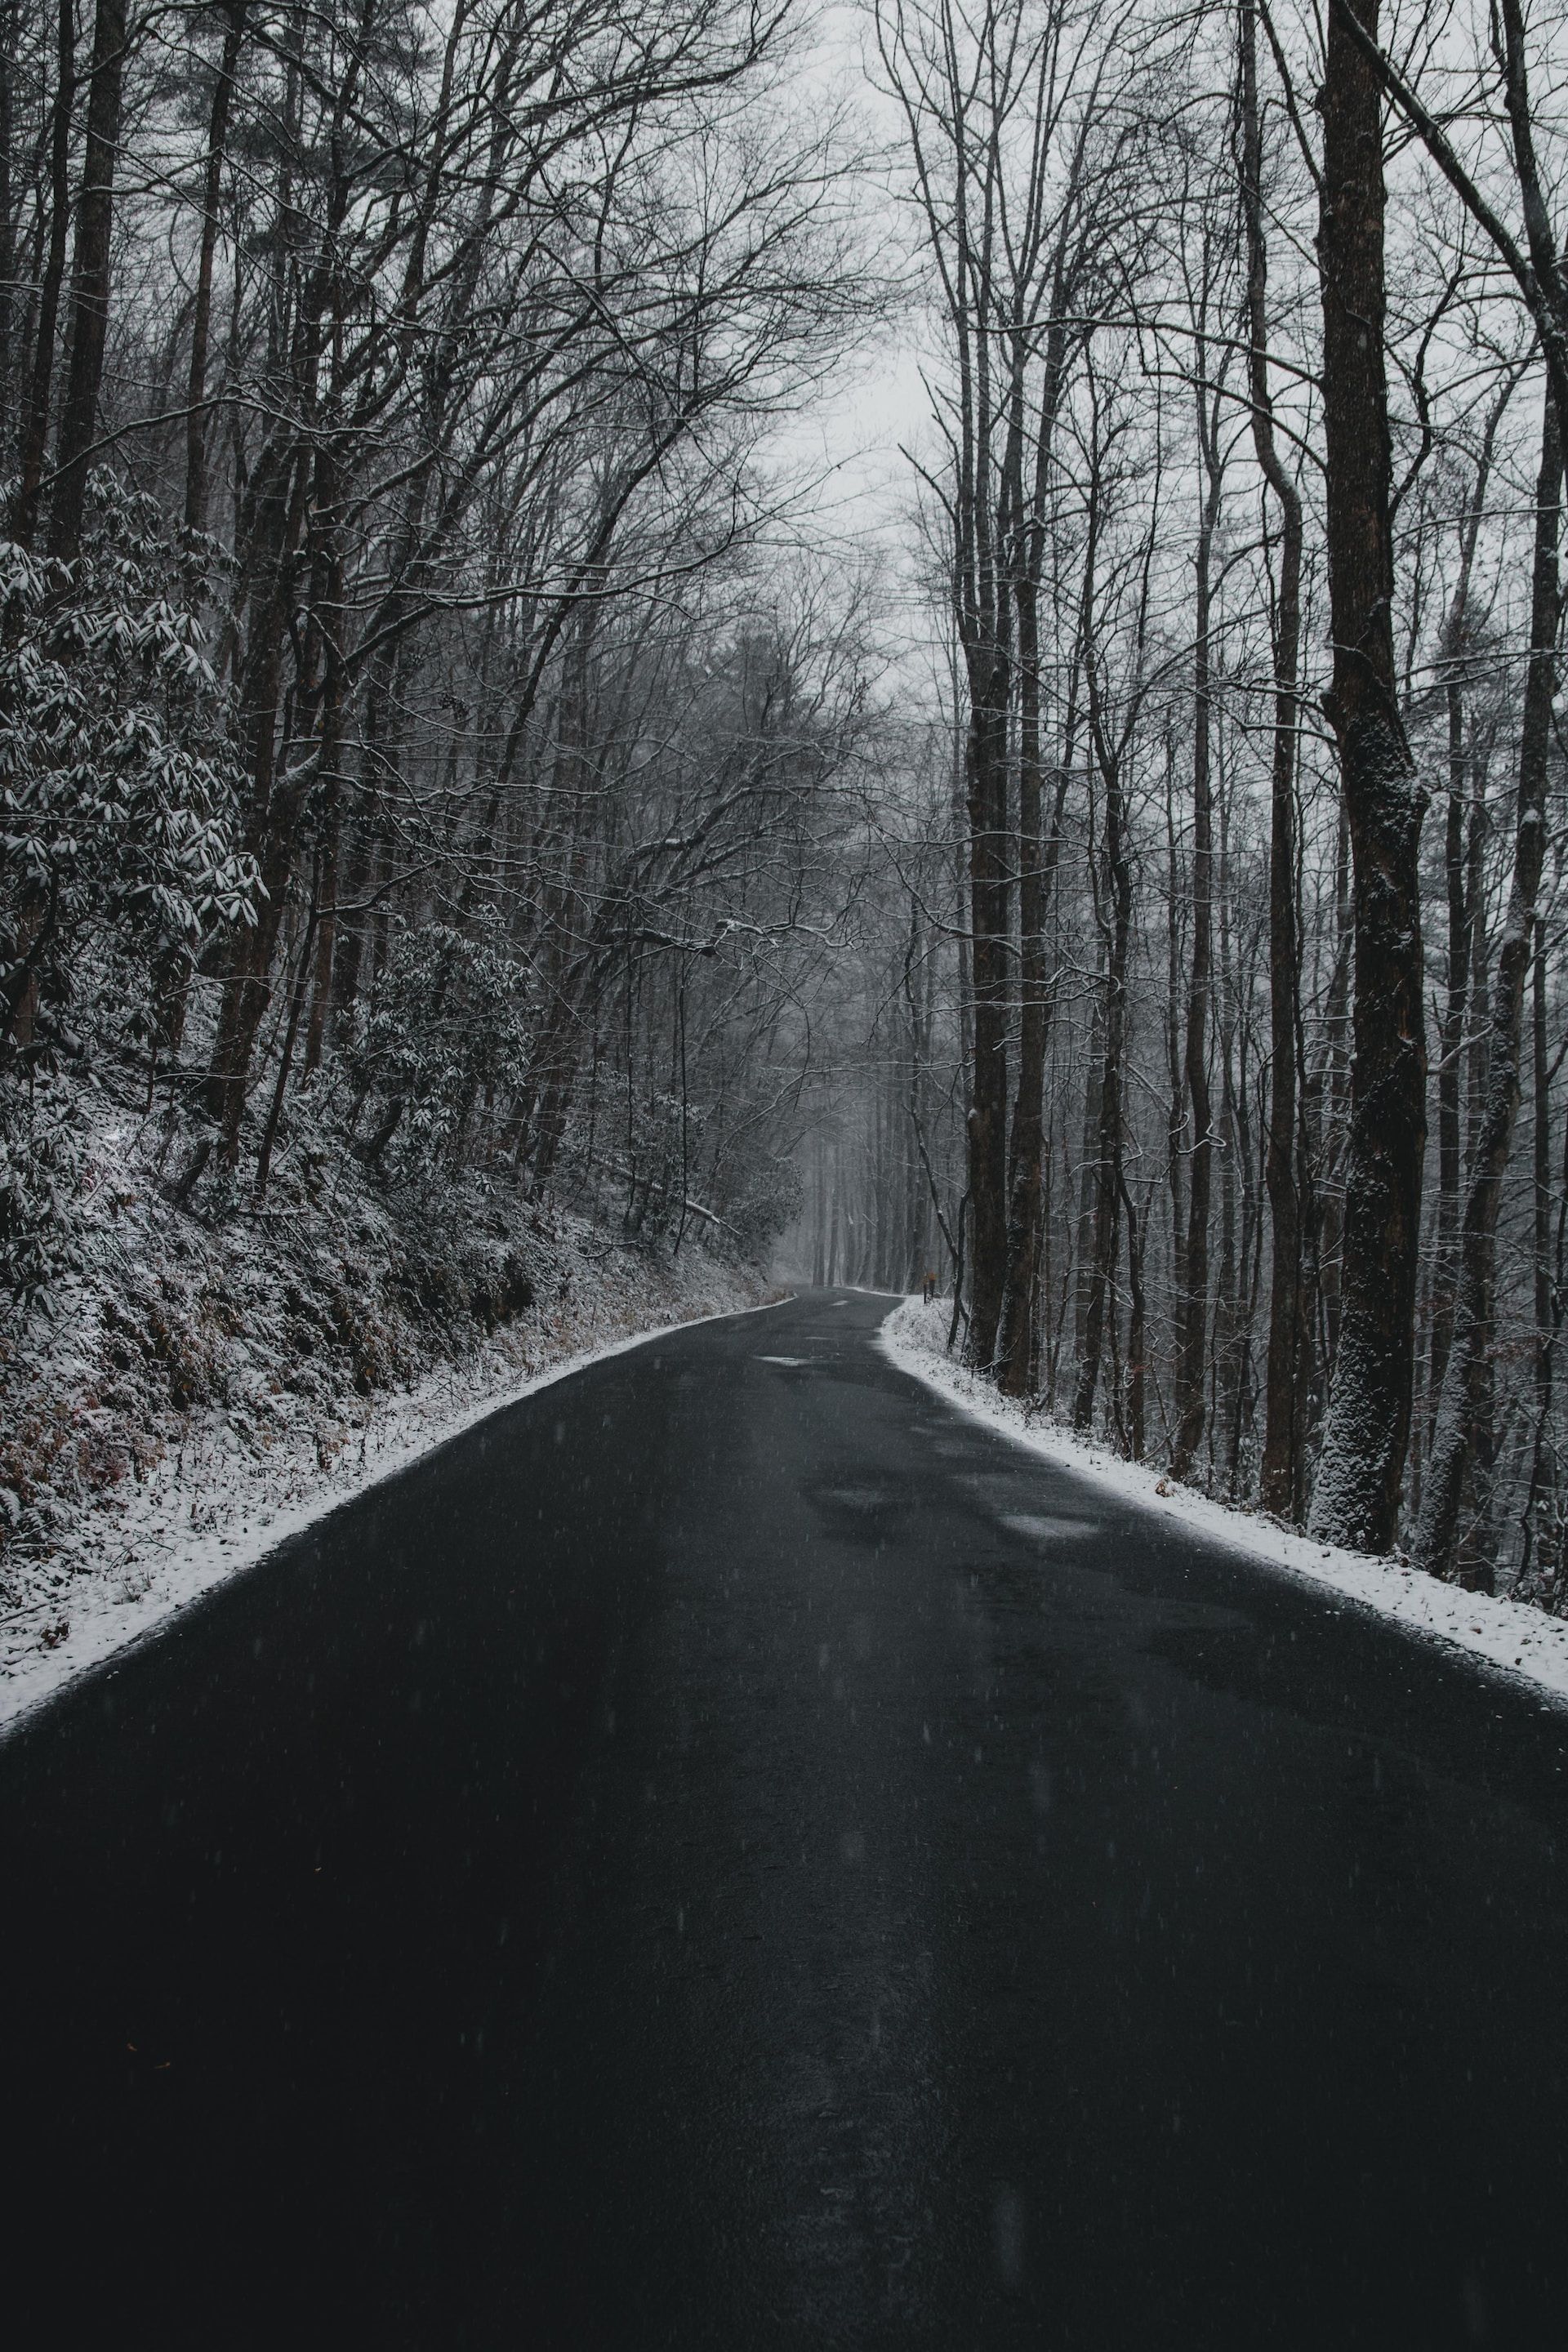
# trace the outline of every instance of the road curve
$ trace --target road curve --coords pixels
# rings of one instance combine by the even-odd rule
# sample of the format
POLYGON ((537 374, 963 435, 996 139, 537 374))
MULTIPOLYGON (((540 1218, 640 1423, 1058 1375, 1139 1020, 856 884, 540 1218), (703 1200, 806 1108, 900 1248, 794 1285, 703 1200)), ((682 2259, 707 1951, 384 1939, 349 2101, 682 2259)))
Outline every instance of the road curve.
POLYGON ((6 2343, 417 2347, 1081 2347, 1087 2352, 1560 2346, 1568 2336, 1567 1716, 1014 1451, 891 1369, 871 1344, 886 1302, 830 1292, 664 1338, 505 1411, 310 1531, 0 1747, 0 2011, 11 2187, 0 2201, 6 2343))

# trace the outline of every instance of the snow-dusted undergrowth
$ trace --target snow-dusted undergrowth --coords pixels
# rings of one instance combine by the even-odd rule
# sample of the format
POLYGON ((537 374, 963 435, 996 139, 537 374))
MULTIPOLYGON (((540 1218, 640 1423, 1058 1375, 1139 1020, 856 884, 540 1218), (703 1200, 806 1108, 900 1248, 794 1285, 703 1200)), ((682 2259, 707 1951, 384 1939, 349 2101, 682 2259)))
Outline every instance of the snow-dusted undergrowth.
POLYGON ((99 1191, 101 1211, 81 1265, 48 1321, 37 1318, 0 1350, 0 1725, 5 1725, 298 1529, 499 1407, 664 1328, 757 1305, 764 1287, 753 1268, 717 1261, 689 1241, 673 1263, 667 1250, 620 1247, 602 1223, 469 1183, 402 1207, 359 1187, 331 1213, 211 1225, 172 1214, 134 1153, 110 1153, 99 1191))
POLYGON ((978 1420, 1059 1467, 1072 1471, 1123 1501, 1138 1506, 1395 1621, 1415 1633, 1440 1641, 1562 1701, 1568 1700, 1568 1625, 1526 1605, 1461 1591, 1406 1565, 1321 1546, 1256 1514, 1236 1510, 1173 1484, 1157 1469, 1128 1463, 996 1391, 944 1354, 948 1307, 926 1307, 915 1297, 893 1309, 878 1338, 890 1361, 978 1420))

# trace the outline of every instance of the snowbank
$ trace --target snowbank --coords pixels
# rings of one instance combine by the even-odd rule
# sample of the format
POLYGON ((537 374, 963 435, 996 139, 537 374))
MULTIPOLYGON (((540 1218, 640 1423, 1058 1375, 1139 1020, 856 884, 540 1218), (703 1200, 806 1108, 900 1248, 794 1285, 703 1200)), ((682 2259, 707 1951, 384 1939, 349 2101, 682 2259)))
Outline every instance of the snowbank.
POLYGON ((1395 1559, 1381 1559, 1319 1545, 1265 1517, 1231 1508, 1174 1484, 1156 1468, 1130 1464, 1052 1423, 1020 1402, 1008 1399, 944 1354, 949 1309, 911 1297, 894 1309, 878 1336, 889 1360, 970 1415, 1058 1466, 1071 1471, 1122 1501, 1157 1513, 1257 1561, 1329 1589, 1341 1598, 1371 1609, 1422 1636, 1439 1641, 1560 1702, 1568 1699, 1568 1624, 1527 1605, 1461 1591, 1395 1559))
POLYGON ((667 1251, 620 1246, 603 1223, 565 1210, 531 1208, 471 1187, 451 1192, 442 1217, 398 1215, 361 1194, 348 1216, 261 1223, 248 1232, 174 1217, 128 1158, 114 1210, 116 1247, 99 1246, 50 1322, 32 1324, 0 1354, 6 1410, 0 1430, 0 1727, 298 1530, 495 1410, 669 1326, 739 1312, 763 1301, 764 1284, 752 1267, 720 1261, 689 1243, 672 1262, 667 1251))

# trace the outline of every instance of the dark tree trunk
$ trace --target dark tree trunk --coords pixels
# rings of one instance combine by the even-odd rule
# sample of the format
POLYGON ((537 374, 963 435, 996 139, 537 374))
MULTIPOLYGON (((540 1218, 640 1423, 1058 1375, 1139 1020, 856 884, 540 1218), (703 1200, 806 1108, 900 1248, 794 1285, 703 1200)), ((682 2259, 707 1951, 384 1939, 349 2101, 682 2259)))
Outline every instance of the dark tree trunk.
POLYGON ((969 656, 971 712, 966 755, 972 943, 973 1080, 968 1122, 970 1307, 967 1360, 977 1369, 989 1369, 994 1358, 1005 1271, 1007 1224, 1007 1024, 1009 885, 1006 849, 1006 777, 1009 652, 997 631, 969 656))
MULTIPOLYGON (((1018 517, 1019 566, 1016 587, 1019 719, 1018 773, 1020 1055, 1010 1145, 1008 1225, 996 1370, 1003 1392, 1021 1397, 1032 1390, 1037 1356, 1035 1311, 1038 1293, 1045 1138, 1044 1072, 1051 1014, 1045 931, 1060 847, 1061 824, 1070 768, 1073 720, 1069 714, 1048 834, 1043 826, 1041 719, 1042 712, 1038 605, 1053 429, 1066 373, 1067 331, 1058 318, 1050 331, 1029 514, 1018 517)), ((1061 307, 1062 270, 1058 267, 1056 308, 1061 307)))
POLYGON ((233 91, 244 31, 245 0, 232 0, 211 105, 203 192, 203 220, 194 309, 187 391, 185 524, 194 530, 205 528, 207 496, 207 420, 205 407, 214 269, 217 234, 217 217, 233 91))
POLYGON ((1554 1577, 1559 1569, 1557 1524, 1545 1517, 1544 1503, 1554 1482, 1548 1466, 1547 1438, 1552 1403, 1555 1360, 1564 1312, 1564 1244, 1568 1235, 1568 1121, 1564 1122, 1563 1151, 1553 1245, 1550 1137, 1550 1068, 1545 1053, 1546 1002, 1545 956, 1538 928, 1533 984, 1535 1046, 1534 1062, 1534 1150, 1536 1190, 1536 1341, 1534 1414, 1530 1477, 1521 1517, 1521 1584, 1528 1591, 1554 1577))
POLYGON ((59 428, 50 530, 50 552, 72 560, 79 545, 92 445, 96 437, 109 316, 114 181, 118 152, 127 36, 126 0, 98 0, 81 188, 76 221, 69 372, 59 428))
MULTIPOLYGON (((1324 132, 1319 248, 1323 319, 1323 398, 1332 683, 1324 703, 1336 736, 1353 870, 1354 965, 1351 1127, 1346 1165, 1341 1326, 1330 1407, 1310 1522, 1321 1538, 1378 1553, 1394 1542, 1409 1436, 1426 1099, 1418 851, 1426 796, 1416 779, 1396 703, 1392 616, 1391 461, 1384 362, 1384 215, 1381 88, 1377 69, 1345 23, 1352 0, 1331 6, 1321 107, 1324 132)), ((1375 40, 1378 0, 1358 0, 1359 22, 1375 40)))
POLYGON ((1053 1015, 1045 931, 1060 854, 1064 812, 1070 775, 1077 716, 1069 705, 1061 759, 1047 835, 1042 837, 1038 761, 1038 710, 1024 729, 1020 764, 1020 836, 1026 869, 1020 886, 1022 939, 1021 976, 1024 1001, 1020 1023, 1020 1063, 1014 1116, 1007 1278, 1003 1305, 1000 1385, 1007 1394, 1022 1395, 1033 1392, 1039 1353, 1036 1312, 1040 1294, 1040 1266, 1044 1228, 1047 1134, 1044 1082, 1053 1015))
POLYGON ((1350 880, 1349 829, 1342 803, 1335 859, 1335 946, 1324 1017, 1324 1054, 1315 1090, 1319 1113, 1315 1162, 1328 1178, 1321 1194, 1318 1243, 1322 1381, 1331 1381, 1340 1330, 1344 1194, 1344 1162, 1349 1117, 1350 1075, 1349 1008, 1353 936, 1350 880))
POLYGON ((1265 1434, 1260 1477, 1262 1506, 1283 1518, 1299 1519, 1304 1500, 1304 1331, 1300 1204, 1296 1179, 1299 1109, 1300 953, 1296 871, 1295 782, 1303 521, 1300 494, 1277 453, 1268 360, 1267 254, 1261 191, 1262 144, 1256 65, 1257 0, 1243 0, 1241 25, 1242 199, 1247 238, 1249 392, 1255 451, 1280 514, 1280 574, 1273 622, 1274 724, 1270 794, 1269 912, 1270 1060, 1266 1165, 1271 1241, 1265 1434))
POLYGON ((1143 1460, 1146 1448, 1147 1390, 1147 1344, 1144 1265, 1144 1228, 1121 1171, 1121 1201, 1128 1234, 1129 1301, 1126 1376, 1127 1389, 1127 1444, 1130 1456, 1135 1463, 1143 1460))
POLYGON ((583 1013, 581 951, 586 944, 593 921, 585 888, 590 854, 597 842, 601 811, 591 738, 594 696, 595 614, 590 604, 569 631, 563 666, 553 787, 554 804, 562 814, 558 835, 551 845, 558 863, 558 877, 545 895, 545 933, 539 959, 548 1004, 531 1074, 530 1091, 537 1106, 527 1147, 533 1183, 548 1183, 567 1127, 580 1059, 583 1013))
POLYGON ((1550 1151, 1550 1086, 1545 950, 1538 917, 1531 975, 1533 1244, 1533 1378, 1535 1408, 1538 1413, 1545 1410, 1549 1397, 1548 1339, 1552 1314, 1552 1201, 1550 1151))
POLYGON ((58 0, 57 85, 51 118, 49 239, 40 285, 32 366, 22 427, 20 475, 12 524, 13 536, 21 546, 31 549, 37 532, 39 492, 47 451, 55 348, 69 229, 69 129, 75 96, 75 47, 73 0, 58 0))
POLYGON ((1429 1391, 1433 1414, 1441 1391, 1451 1335, 1458 1255, 1461 1181, 1461 1069, 1475 951, 1483 822, 1479 806, 1470 810, 1467 825, 1468 747, 1467 742, 1466 679, 1469 587, 1489 478, 1496 433, 1517 379, 1510 378, 1489 415, 1463 537, 1458 577, 1444 631, 1448 780, 1445 833, 1445 871, 1447 924, 1446 988, 1438 1079, 1438 1204, 1429 1321, 1429 1391))
POLYGON ((1010 1145, 1005 1269, 996 1353, 996 1376, 1003 1392, 1020 1397, 1029 1391, 1034 1351, 1033 1308, 1037 1277, 1044 1132, 1044 1066, 1049 1013, 1044 932, 1047 851, 1042 826, 1039 664, 1036 583, 1021 581, 1017 598, 1020 701, 1018 773, 1019 927, 1019 1032, 1017 1076, 1010 1145))
POLYGON ((14 229, 13 148, 15 137, 15 89, 16 40, 19 12, 17 0, 4 0, 0 9, 0 413, 9 418, 13 412, 11 373, 15 355, 13 329, 17 289, 14 229))
POLYGON ((1168 735, 1166 742, 1164 806, 1167 848, 1167 897, 1170 912, 1166 947, 1167 987, 1165 1012, 1165 1043, 1168 1091, 1166 1143, 1173 1289, 1178 1303, 1184 1286, 1184 1154, 1185 1118, 1182 1051, 1183 1015, 1181 912, 1185 896, 1177 843, 1175 818, 1175 744, 1168 735))
MULTIPOLYGON (((1073 1426, 1086 1431, 1091 1426, 1108 1323, 1114 1336, 1114 1289, 1120 1249, 1121 1219, 1125 1192, 1122 1128, 1123 1062, 1127 1026, 1127 981, 1132 911, 1131 867, 1128 851, 1124 792, 1119 760, 1106 741, 1098 709, 1093 654, 1085 647, 1090 722, 1104 785, 1104 871, 1111 902, 1110 921, 1101 925, 1109 934, 1103 1021, 1103 1050, 1100 1065, 1092 1247, 1082 1349, 1072 1407, 1073 1426)), ((1114 1417, 1120 1422, 1121 1398, 1112 1390, 1114 1417)), ((1089 561, 1093 561, 1094 532, 1091 525, 1089 561)))
POLYGON ((907 1293, 922 1286, 926 1271, 935 1265, 929 1244, 930 1217, 922 1159, 923 1112, 926 1074, 930 1053, 930 958, 923 953, 920 903, 911 892, 909 928, 903 963, 903 993, 908 1023, 909 1057, 904 1110, 907 1124, 901 1131, 903 1192, 901 1223, 902 1283, 907 1293), (917 988, 916 971, 923 957, 922 987, 917 988))
POLYGON ((1198 415, 1205 476, 1195 561, 1194 807, 1192 879, 1193 934, 1185 1025, 1184 1068, 1192 1137, 1185 1238, 1178 1318, 1176 1398, 1177 1425, 1170 1459, 1173 1475, 1189 1478, 1203 1442, 1205 1419, 1206 1346, 1209 1305, 1208 1249, 1213 1152, 1208 1044, 1213 974, 1213 882, 1211 557, 1222 486, 1217 443, 1218 416, 1210 407, 1208 386, 1200 377, 1198 415))
POLYGON ((1100 1125, 1100 1091, 1104 1050, 1104 954, 1102 943, 1099 961, 1098 982, 1089 1034, 1085 1042, 1083 1116, 1073 1250, 1074 1357, 1080 1368, 1087 1357, 1089 1305, 1094 1277, 1095 1253, 1094 1241, 1098 1190, 1100 1125))
MULTIPOLYGON (((1509 907, 1491 989, 1487 1076, 1465 1202, 1453 1331, 1415 1537, 1415 1556, 1433 1574, 1447 1575, 1454 1566, 1466 1474, 1473 1456, 1483 1477, 1489 1472, 1489 1374, 1497 1223, 1521 1092, 1524 986, 1534 941, 1535 904, 1544 856, 1557 640, 1562 607, 1559 550, 1563 450, 1555 404, 1548 389, 1537 495, 1530 657, 1521 740, 1513 871, 1509 907)), ((1489 1588, 1493 1580, 1489 1555, 1467 1563, 1466 1582, 1489 1588)))
POLYGON ((1461 1068, 1470 957, 1465 841, 1463 692, 1456 681, 1447 688, 1448 712, 1449 786, 1445 829, 1445 872, 1447 921, 1446 989, 1437 1083, 1438 1138, 1438 1194, 1436 1244, 1429 1313, 1430 1390, 1434 1411, 1442 1388, 1451 1338, 1461 1181, 1461 1068))

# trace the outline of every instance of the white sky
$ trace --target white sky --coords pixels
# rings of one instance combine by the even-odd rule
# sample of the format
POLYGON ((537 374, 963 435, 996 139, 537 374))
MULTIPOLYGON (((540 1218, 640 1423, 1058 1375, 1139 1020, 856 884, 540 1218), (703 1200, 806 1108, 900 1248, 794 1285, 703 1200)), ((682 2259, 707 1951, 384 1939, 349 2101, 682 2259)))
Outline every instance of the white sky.
MULTIPOLYGON (((879 599, 889 665, 883 689, 924 698, 930 691, 932 614, 911 576, 918 479, 904 449, 928 454, 933 433, 920 359, 921 320, 913 306, 879 332, 817 398, 778 430, 771 447, 784 472, 815 482, 813 540, 840 551, 847 566, 871 556, 884 567, 879 599)), ((869 8, 862 0, 828 0, 810 23, 799 69, 801 83, 846 112, 849 135, 872 156, 856 188, 854 201, 882 267, 898 269, 908 235, 893 194, 902 165, 903 120, 894 102, 874 86, 869 8)))

